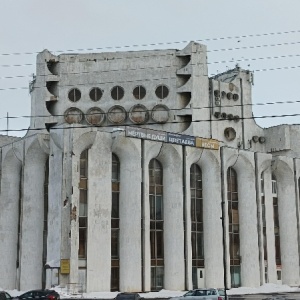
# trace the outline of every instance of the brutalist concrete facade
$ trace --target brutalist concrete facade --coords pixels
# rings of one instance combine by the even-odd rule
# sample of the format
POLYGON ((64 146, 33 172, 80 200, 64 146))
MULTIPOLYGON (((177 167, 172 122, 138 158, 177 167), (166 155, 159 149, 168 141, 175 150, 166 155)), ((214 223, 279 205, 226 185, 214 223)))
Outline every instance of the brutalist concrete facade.
POLYGON ((46 50, 37 55, 37 74, 30 86, 32 102, 30 131, 21 139, 0 136, 0 176, 1 180, 0 201, 0 283, 2 288, 27 290, 59 284, 90 291, 111 291, 112 189, 112 154, 119 159, 119 186, 118 291, 149 291, 153 289, 151 220, 149 163, 155 158, 163 169, 163 289, 182 290, 196 287, 224 287, 224 254, 228 287, 239 285, 253 287, 266 283, 282 283, 294 286, 299 285, 299 241, 300 125, 283 125, 270 128, 260 128, 255 122, 252 114, 251 97, 252 75, 249 71, 236 68, 211 78, 207 75, 206 46, 191 42, 182 50, 165 50, 85 54, 62 54, 57 57, 46 50), (197 268, 194 264, 192 204, 194 197, 191 185, 191 167, 196 164, 201 171, 202 226, 201 233, 202 265, 197 268), (80 237, 81 175, 81 155, 86 149, 88 154, 85 190, 87 194, 86 258, 79 258, 80 237), (238 208, 230 209, 229 193, 229 169, 236 173, 238 208), (134 130, 149 130, 156 138, 139 135, 133 137, 127 134, 128 126, 134 130), (162 138, 168 133, 178 134, 171 144, 162 138), (184 142, 185 137, 191 140, 195 137, 202 138, 202 144, 184 142), (238 262, 236 271, 232 268, 233 252, 238 262), (231 232, 238 234, 238 244, 233 244, 231 232))

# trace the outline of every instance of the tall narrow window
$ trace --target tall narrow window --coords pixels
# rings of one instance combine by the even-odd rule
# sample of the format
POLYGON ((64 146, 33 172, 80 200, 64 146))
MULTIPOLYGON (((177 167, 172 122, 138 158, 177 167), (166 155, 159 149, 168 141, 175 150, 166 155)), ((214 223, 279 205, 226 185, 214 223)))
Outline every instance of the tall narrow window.
POLYGON ((78 257, 81 259, 86 259, 87 257, 87 223, 88 201, 87 192, 88 186, 87 184, 88 180, 88 148, 81 153, 80 160, 80 182, 79 187, 80 191, 79 204, 79 244, 78 257))
POLYGON ((203 228, 203 208, 202 185, 202 175, 201 170, 199 166, 193 163, 190 170, 190 181, 191 203, 191 232, 192 254, 192 276, 193 288, 198 288, 197 275, 197 268, 204 268, 204 251, 203 228))
POLYGON ((159 161, 155 159, 152 159, 149 164, 149 187, 150 221, 150 235, 151 257, 151 291, 157 291, 162 289, 164 285, 164 256, 163 233, 163 170, 161 165, 159 161))
POLYGON ((268 281, 268 273, 267 254, 267 244, 266 227, 266 223, 265 204, 264 183, 264 173, 262 173, 261 176, 261 203, 262 221, 262 226, 263 234, 262 238, 263 246, 263 257, 264 265, 265 283, 269 282, 268 281))
POLYGON ((111 291, 119 291, 119 204, 120 182, 120 164, 119 160, 117 156, 113 154, 112 157, 112 199, 111 222, 111 291))
MULTIPOLYGON (((48 158, 45 165, 45 170, 44 189, 44 216, 43 235, 43 265, 44 267, 47 261, 47 243, 48 223, 48 194, 49 174, 49 158, 48 158)), ((46 284, 46 270, 47 269, 43 268, 42 275, 42 287, 45 288, 46 284)))
POLYGON ((240 250, 239 227, 239 221, 238 198, 238 194, 237 175, 235 170, 230 167, 227 172, 227 190, 228 206, 229 228, 229 240, 230 262, 231 287, 237 287, 241 286, 241 280, 240 276, 241 272, 240 261, 240 250))
POLYGON ((277 180, 274 174, 272 174, 272 188, 273 204, 274 224, 275 244, 275 252, 276 264, 279 268, 281 265, 281 259, 280 240, 280 231, 279 216, 278 205, 277 186, 277 180))

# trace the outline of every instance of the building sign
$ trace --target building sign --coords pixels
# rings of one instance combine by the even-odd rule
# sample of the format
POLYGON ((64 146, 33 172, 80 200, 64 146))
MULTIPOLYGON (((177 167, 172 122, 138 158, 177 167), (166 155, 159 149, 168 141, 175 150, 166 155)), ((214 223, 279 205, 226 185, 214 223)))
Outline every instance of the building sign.
POLYGON ((148 129, 139 128, 131 127, 126 127, 126 136, 131 137, 139 138, 143 139, 156 141, 163 142, 167 142, 167 133, 165 132, 148 129))
POLYGON ((219 149, 219 141, 212 139, 208 139, 202 138, 186 135, 176 133, 172 133, 142 128, 136 127, 131 127, 127 126, 125 132, 127 137, 139 138, 142 139, 175 144, 187 146, 217 150, 219 149))
POLYGON ((63 274, 70 274, 70 260, 68 259, 61 259, 60 268, 60 273, 63 274))
POLYGON ((196 137, 196 147, 200 148, 204 148, 208 149, 217 150, 219 149, 219 141, 217 140, 212 139, 208 139, 196 137))
POLYGON ((167 142, 175 144, 177 144, 189 146, 195 147, 196 145, 196 138, 192 136, 185 135, 173 133, 167 133, 167 142))

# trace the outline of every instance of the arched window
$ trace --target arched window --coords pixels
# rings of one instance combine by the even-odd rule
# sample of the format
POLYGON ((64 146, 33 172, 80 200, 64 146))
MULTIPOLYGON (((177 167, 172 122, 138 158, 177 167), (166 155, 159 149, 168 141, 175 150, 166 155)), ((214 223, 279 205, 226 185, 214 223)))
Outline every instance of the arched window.
MULTIPOLYGON (((278 204, 277 185, 277 180, 275 175, 273 173, 272 176, 272 186, 273 206, 273 212, 274 224, 275 244, 275 252, 276 264, 277 266, 281 266, 281 259, 280 240, 280 235, 279 216, 278 204)), ((279 277, 278 275, 279 279, 281 277, 278 273, 279 277)))
POLYGON ((152 159, 149 164, 149 187, 150 221, 150 235, 151 257, 151 290, 155 291, 163 289, 164 284, 164 256, 163 233, 163 170, 161 165, 159 161, 155 159, 152 159))
POLYGON ((120 182, 120 163, 118 157, 114 154, 112 154, 112 199, 111 222, 111 291, 119 291, 119 204, 120 182))
POLYGON ((79 259, 87 259, 87 226, 88 222, 87 218, 88 214, 87 215, 88 209, 88 196, 87 198, 88 188, 87 184, 88 178, 88 148, 81 153, 80 160, 80 174, 79 193, 80 191, 79 200, 79 244, 78 255, 79 259))
MULTIPOLYGON (((44 217, 43 236, 43 265, 44 267, 47 261, 47 244, 48 224, 48 195, 49 175, 49 157, 46 161, 45 165, 45 169, 44 188, 44 217)), ((46 284, 46 270, 47 269, 43 268, 42 275, 42 287, 45 288, 46 284)))
POLYGON ((197 268, 204 268, 204 251, 203 228, 203 208, 202 185, 202 174, 199 165, 193 164, 190 169, 190 181, 191 203, 191 233, 192 255, 192 276, 193 288, 198 288, 197 275, 197 268))
POLYGON ((240 276, 241 272, 240 267, 240 250, 239 227, 239 221, 238 198, 238 194, 237 175, 235 170, 230 167, 227 172, 227 188, 228 206, 229 228, 229 240, 230 262, 231 287, 237 287, 241 286, 241 280, 240 276))

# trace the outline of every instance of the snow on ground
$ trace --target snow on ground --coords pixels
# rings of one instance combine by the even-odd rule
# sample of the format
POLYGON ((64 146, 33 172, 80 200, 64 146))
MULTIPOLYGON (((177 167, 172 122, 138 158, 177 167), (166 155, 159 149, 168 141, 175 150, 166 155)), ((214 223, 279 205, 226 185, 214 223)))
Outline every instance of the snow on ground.
MULTIPOLYGON (((291 292, 300 292, 300 287, 291 287, 286 285, 266 284, 256 288, 244 287, 238 288, 234 288, 227 291, 227 295, 246 294, 274 293, 291 292)), ((74 294, 69 292, 66 288, 62 288, 58 286, 54 288, 60 295, 62 299, 65 298, 90 298, 109 299, 113 299, 119 292, 98 292, 86 293, 80 294, 82 293, 74 294)), ((140 293, 141 297, 152 299, 150 298, 162 298, 177 297, 182 295, 187 291, 176 291, 162 290, 157 292, 140 293)), ((7 291, 11 296, 15 297, 25 292, 24 291, 10 290, 12 291, 7 291)), ((0 289, 0 291, 4 289, 0 289)))

